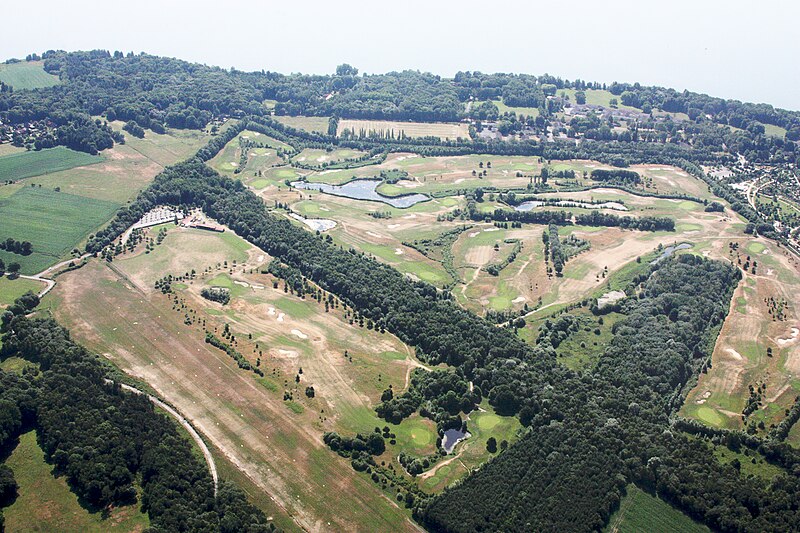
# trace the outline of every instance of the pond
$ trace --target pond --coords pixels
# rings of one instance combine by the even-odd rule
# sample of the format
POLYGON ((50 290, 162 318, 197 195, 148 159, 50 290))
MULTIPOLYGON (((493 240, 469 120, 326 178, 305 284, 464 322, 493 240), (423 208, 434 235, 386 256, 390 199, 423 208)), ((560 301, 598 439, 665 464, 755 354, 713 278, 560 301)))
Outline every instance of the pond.
POLYGON ((294 188, 305 190, 314 190, 337 196, 345 197, 358 200, 366 200, 382 202, 397 208, 407 208, 421 202, 429 200, 429 197, 423 194, 416 193, 393 197, 384 196, 376 191, 377 186, 383 181, 375 178, 374 180, 354 180, 342 185, 332 185, 324 183, 316 183, 300 181, 296 181, 291 183, 294 188))
POLYGON ((628 211, 628 208, 619 202, 607 202, 595 204, 576 200, 562 200, 554 202, 547 202, 535 200, 524 202, 515 207, 515 210, 524 212, 529 211, 535 208, 547 205, 551 206, 570 207, 575 207, 587 209, 609 209, 621 211, 628 211))
POLYGON ((660 256, 649 264, 655 265, 672 255, 676 251, 687 249, 692 247, 692 245, 688 243, 680 243, 682 244, 672 246, 665 248, 660 256))
POLYGON ((457 443, 470 437, 472 435, 468 432, 461 431, 460 429, 450 429, 445 432, 442 441, 442 447, 447 453, 451 453, 455 447, 457 443))

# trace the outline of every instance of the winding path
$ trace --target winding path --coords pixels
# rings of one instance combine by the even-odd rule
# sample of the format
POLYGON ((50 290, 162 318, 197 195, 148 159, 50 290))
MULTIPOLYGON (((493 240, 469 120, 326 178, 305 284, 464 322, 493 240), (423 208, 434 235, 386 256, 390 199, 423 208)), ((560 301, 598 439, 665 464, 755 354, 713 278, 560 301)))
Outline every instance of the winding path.
MULTIPOLYGON (((200 449, 208 465, 214 484, 214 493, 216 498, 218 486, 218 473, 214 459, 209 449, 198 433, 188 420, 187 420, 173 408, 154 396, 146 393, 127 384, 119 383, 120 387, 125 390, 138 395, 145 395, 152 403, 165 411, 178 421, 187 431, 200 449)), ((106 379, 105 381, 110 384, 115 383, 111 380, 106 379)))
POLYGON ((20 275, 20 278, 42 282, 46 283, 46 287, 39 292, 38 296, 41 298, 45 296, 48 292, 54 288, 56 283, 52 278, 51 274, 55 271, 72 263, 75 264, 92 255, 90 254, 85 254, 77 258, 66 260, 49 267, 41 272, 30 276, 26 275, 20 275))

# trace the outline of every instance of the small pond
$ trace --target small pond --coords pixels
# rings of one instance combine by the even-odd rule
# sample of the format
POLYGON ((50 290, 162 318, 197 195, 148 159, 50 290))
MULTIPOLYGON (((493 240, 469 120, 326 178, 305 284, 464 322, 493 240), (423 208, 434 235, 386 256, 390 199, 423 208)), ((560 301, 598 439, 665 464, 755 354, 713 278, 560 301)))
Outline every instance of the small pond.
POLYGON ((687 249, 692 247, 692 245, 688 243, 681 243, 681 244, 668 247, 665 248, 660 256, 649 264, 654 265, 669 257, 676 251, 687 249))
POLYGON ((468 431, 464 432, 459 429, 450 429, 445 432, 442 441, 442 447, 447 453, 451 453, 455 447, 457 443, 470 437, 471 435, 468 431))
POLYGON ((376 201, 382 202, 397 208, 407 208, 421 202, 429 200, 429 197, 423 194, 416 193, 393 197, 389 197, 382 195, 376 191, 377 186, 383 181, 375 178, 375 180, 354 180, 342 185, 332 185, 324 183, 316 183, 300 181, 295 181, 290 184, 297 189, 310 190, 314 190, 337 196, 347 197, 352 199, 376 201))

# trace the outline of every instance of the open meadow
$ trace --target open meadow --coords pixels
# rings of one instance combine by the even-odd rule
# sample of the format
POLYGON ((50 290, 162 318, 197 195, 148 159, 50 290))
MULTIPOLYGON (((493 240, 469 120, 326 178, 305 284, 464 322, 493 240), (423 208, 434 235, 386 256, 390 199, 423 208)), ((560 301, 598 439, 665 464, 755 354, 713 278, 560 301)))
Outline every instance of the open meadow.
POLYGON ((0 64, 0 81, 11 86, 16 90, 35 89, 40 88, 49 87, 59 84, 59 78, 45 71, 43 67, 44 61, 26 61, 16 63, 0 64))

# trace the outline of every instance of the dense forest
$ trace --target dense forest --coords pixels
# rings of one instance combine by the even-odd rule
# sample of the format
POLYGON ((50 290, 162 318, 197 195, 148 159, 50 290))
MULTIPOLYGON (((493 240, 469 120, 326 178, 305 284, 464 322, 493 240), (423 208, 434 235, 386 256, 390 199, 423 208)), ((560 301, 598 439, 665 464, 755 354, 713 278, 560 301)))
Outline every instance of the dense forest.
POLYGON ((16 438, 24 431, 34 428, 46 458, 57 470, 65 474, 73 491, 89 505, 99 509, 137 502, 137 483, 141 488, 141 508, 148 513, 152 531, 206 532, 211 530, 261 532, 274 531, 262 512, 248 503, 243 493, 233 485, 222 483, 216 495, 207 465, 193 453, 189 441, 180 434, 174 421, 157 412, 146 396, 124 392, 114 380, 111 366, 71 340, 68 332, 50 318, 32 318, 27 316, 39 303, 37 296, 28 293, 2 313, 2 343, 0 358, 20 357, 37 365, 21 375, 0 371, 0 446, 6 449, 15 446, 16 438))
MULTIPOLYGON (((639 298, 627 298, 621 311, 628 317, 614 327, 614 339, 594 370, 578 374, 558 364, 551 345, 528 346, 508 329, 500 328, 464 310, 430 285, 410 281, 397 271, 356 250, 342 248, 269 213, 262 201, 239 182, 225 179, 196 159, 167 168, 109 227, 90 242, 89 250, 100 251, 144 212, 161 203, 184 207, 202 206, 206 212, 270 254, 282 266, 270 270, 288 279, 307 279, 340 298, 379 329, 391 332, 413 347, 424 362, 450 364, 452 371, 427 375, 416 372, 410 390, 398 396, 387 394, 377 412, 388 420, 399 421, 417 410, 436 421, 440 429, 454 426, 485 396, 499 414, 517 415, 530 433, 461 483, 436 497, 415 499, 415 516, 431 530, 454 531, 493 530, 556 530, 589 531, 602 527, 618 504, 629 481, 657 493, 693 517, 723 531, 780 531, 797 527, 798 479, 792 473, 798 454, 785 452, 782 463, 788 467, 778 482, 767 485, 717 461, 703 443, 671 428, 671 417, 681 403, 685 387, 706 364, 739 275, 737 268, 689 255, 660 262, 637 278, 639 298), (709 488, 713 482, 715 501, 701 497, 709 488), (468 393, 467 382, 475 384, 474 392, 468 393)), ((340 452, 364 440, 345 436, 330 437, 340 452)))

